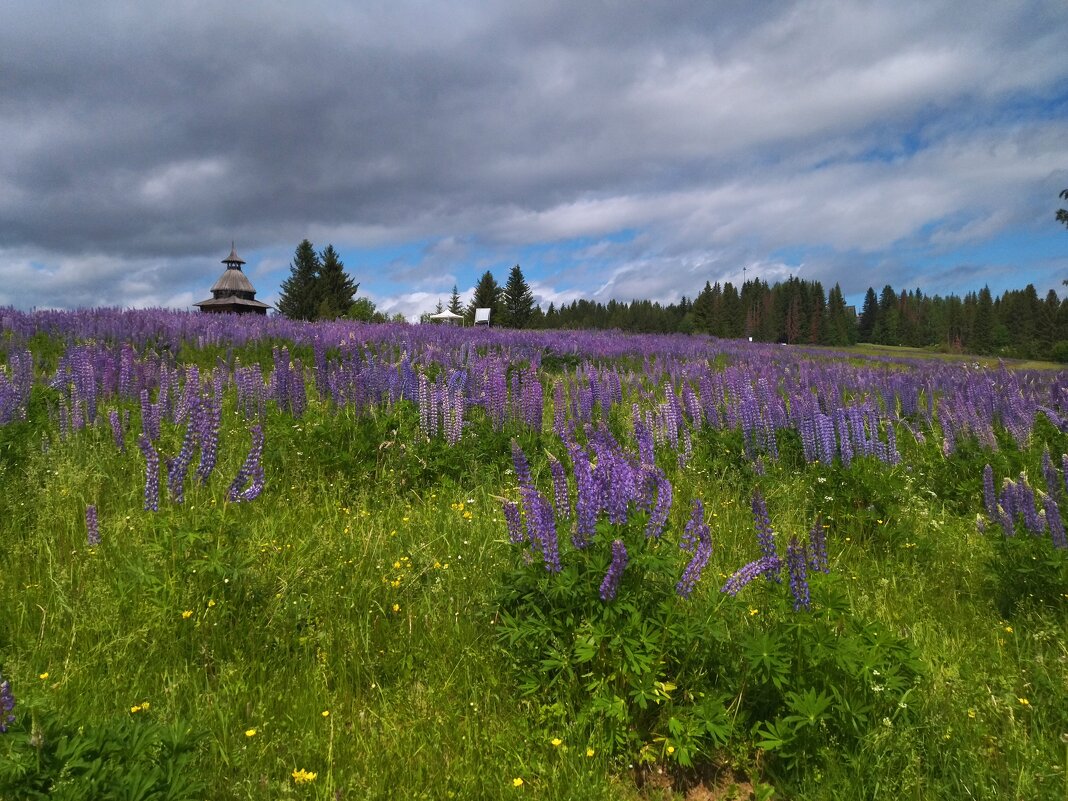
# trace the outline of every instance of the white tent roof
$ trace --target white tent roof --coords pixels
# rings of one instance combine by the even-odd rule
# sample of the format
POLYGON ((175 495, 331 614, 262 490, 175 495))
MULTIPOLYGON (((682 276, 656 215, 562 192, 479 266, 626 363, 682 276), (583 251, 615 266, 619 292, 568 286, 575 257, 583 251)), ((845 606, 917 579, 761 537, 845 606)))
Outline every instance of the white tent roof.
POLYGON ((448 310, 445 310, 436 314, 430 315, 430 319, 463 319, 462 315, 456 314, 448 310))

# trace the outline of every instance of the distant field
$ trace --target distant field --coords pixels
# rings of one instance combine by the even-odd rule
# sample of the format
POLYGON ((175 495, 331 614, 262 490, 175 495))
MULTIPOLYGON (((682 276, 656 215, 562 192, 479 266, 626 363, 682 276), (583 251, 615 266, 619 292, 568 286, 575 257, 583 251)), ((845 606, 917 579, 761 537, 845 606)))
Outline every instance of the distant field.
POLYGON ((1011 359, 999 359, 995 357, 943 353, 921 348, 860 343, 844 350, 865 355, 884 356, 907 359, 920 358, 976 363, 989 367, 993 367, 1001 363, 1014 369, 1034 369, 1039 370, 1064 369, 1065 365, 1046 361, 1011 359))
POLYGON ((0 798, 252 799, 872 799, 895 798, 1054 799, 1068 796, 1068 552, 1062 510, 1068 502, 1068 374, 1039 364, 975 370, 974 358, 862 345, 849 352, 882 359, 817 359, 806 349, 685 337, 349 324, 113 311, 25 314, 0 309, 0 730, 0 798))

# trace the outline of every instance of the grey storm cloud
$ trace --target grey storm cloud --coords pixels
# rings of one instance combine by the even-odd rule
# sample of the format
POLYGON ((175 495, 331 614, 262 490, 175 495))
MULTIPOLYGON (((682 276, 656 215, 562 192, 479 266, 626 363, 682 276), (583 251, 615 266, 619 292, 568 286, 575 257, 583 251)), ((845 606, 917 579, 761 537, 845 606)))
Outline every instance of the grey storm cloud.
MULTIPOLYGON (((111 298, 127 302, 187 303, 184 293, 152 291, 167 274, 208 281, 218 250, 233 237, 285 252, 307 235, 360 247, 429 240, 420 262, 395 269, 419 293, 427 276, 451 277, 475 243, 503 249, 639 230, 646 235, 607 250, 621 261, 576 263, 573 274, 588 274, 587 292, 633 291, 669 297, 693 289, 693 275, 728 275, 745 261, 772 263, 775 249, 799 245, 829 247, 840 256, 922 236, 932 221, 959 220, 935 235, 943 240, 998 231, 1030 214, 1068 165, 1067 64, 1063 58, 1068 12, 1060 0, 983 7, 957 2, 553 2, 69 3, 16 1, 0 30, 0 278, 37 302, 73 305, 111 298)), ((560 282, 543 288, 545 298, 572 291, 560 282)))

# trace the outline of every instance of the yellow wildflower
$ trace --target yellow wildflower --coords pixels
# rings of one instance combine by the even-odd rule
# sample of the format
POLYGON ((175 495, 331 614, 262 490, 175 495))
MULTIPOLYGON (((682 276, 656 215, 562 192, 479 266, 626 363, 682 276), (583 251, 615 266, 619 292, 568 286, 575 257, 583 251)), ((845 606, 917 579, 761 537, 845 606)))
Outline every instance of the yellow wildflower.
POLYGON ((258 730, 254 728, 250 728, 245 731, 245 736, 250 738, 256 736, 258 730))
POLYGON ((208 608, 213 608, 216 604, 216 603, 213 599, 209 599, 207 603, 208 608))
POLYGON ((44 672, 40 674, 39 675, 39 679, 42 680, 46 680, 50 677, 48 672, 44 672))
POLYGON ((513 786, 517 788, 522 786, 524 784, 524 780, 519 777, 515 777, 512 782, 513 786))
POLYGON ((317 773, 307 771, 303 769, 294 770, 291 775, 296 784, 312 783, 317 777, 317 773))
POLYGON ((595 751, 592 747, 588 747, 586 750, 586 756, 588 757, 592 757, 595 755, 595 751))
POLYGON ((401 608, 399 604, 395 602, 392 606, 392 611, 395 613, 399 613, 399 612, 401 608))
POLYGON ((669 745, 666 750, 667 750, 667 754, 670 755, 674 753, 675 749, 673 746, 669 745))
POLYGON ((1019 703, 1024 706, 1029 706, 1030 704, 1029 700, 1025 697, 1019 697, 1018 700, 1019 703))
POLYGON ((755 608, 749 608, 749 613, 751 616, 759 614, 759 609, 755 608))
POLYGON ((181 613, 182 619, 186 619, 190 618, 193 614, 193 610, 185 610, 181 613))
POLYGON ((560 738, 556 737, 551 740, 551 743, 554 747, 558 747, 562 744, 562 740, 560 738))
POLYGON ((321 716, 325 718, 330 716, 330 711, 328 710, 324 710, 321 712, 321 716))
POLYGON ((1013 627, 1009 625, 1005 625, 1007 626, 1004 626, 1004 631, 1011 633, 1013 632, 1013 627))

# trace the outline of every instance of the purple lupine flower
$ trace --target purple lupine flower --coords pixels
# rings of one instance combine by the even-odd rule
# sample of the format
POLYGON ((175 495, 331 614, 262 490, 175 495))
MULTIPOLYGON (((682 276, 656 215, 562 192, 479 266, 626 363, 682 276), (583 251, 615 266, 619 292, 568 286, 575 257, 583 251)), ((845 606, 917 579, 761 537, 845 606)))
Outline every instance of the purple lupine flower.
POLYGON ((663 471, 657 468, 653 474, 657 489, 656 502, 649 516, 645 531, 645 537, 659 537, 665 528, 673 499, 673 488, 663 471))
POLYGON ((694 498, 692 504, 690 517, 684 528, 684 532, 680 544, 682 550, 693 553, 701 542, 706 541, 710 542, 710 530, 704 519, 704 508, 702 500, 694 498))
POLYGON ((1043 475, 1046 483, 1047 491, 1050 495, 1055 495, 1060 484, 1056 471, 1053 465, 1049 451, 1047 446, 1043 451, 1041 463, 1043 475))
POLYGON ((653 435, 651 429, 642 422, 639 412, 637 402, 633 406, 633 422, 635 439, 637 443, 639 452, 639 464, 651 466, 655 464, 655 452, 653 435))
POLYGON ((228 501, 233 502, 242 502, 254 500, 262 491, 264 484, 264 473, 261 462, 264 439, 262 427, 258 424, 251 426, 253 444, 237 475, 228 490, 228 501))
POLYGON ((794 610, 809 609, 811 604, 807 573, 809 559, 808 548, 800 543, 795 535, 790 540, 787 547, 787 563, 790 579, 790 590, 794 597, 794 610))
POLYGON ((712 552, 712 544, 709 527, 704 519, 704 508, 701 499, 693 499, 691 516, 686 525, 680 547, 684 550, 693 554, 693 556, 676 586, 676 593, 685 599, 690 597, 712 552))
POLYGON ((196 416, 196 434, 200 449, 200 459, 195 473, 201 485, 206 485, 217 461, 219 432, 221 424, 222 388, 217 386, 214 395, 200 403, 196 416))
POLYGON ((994 483, 994 474, 991 465, 987 464, 984 468, 983 475, 983 490, 984 504, 988 517, 992 520, 996 519, 997 500, 994 483))
POLYGON ((612 542, 612 559, 610 565, 600 586, 600 598, 605 602, 613 600, 616 596, 621 578, 628 561, 627 551, 622 540, 617 539, 612 542))
POLYGON ((114 441, 117 447, 120 451, 125 452, 125 444, 123 431, 119 415, 117 410, 112 409, 108 411, 108 417, 113 436, 114 441))
POLYGON ((533 484, 529 464, 524 452, 516 440, 514 438, 511 442, 512 457, 518 483, 521 488, 532 488, 533 484))
POLYGON ((1015 485, 1016 497, 1016 509, 1022 515, 1025 526, 1032 535, 1039 536, 1045 533, 1046 528, 1043 520, 1038 513, 1033 489, 1029 485, 1026 474, 1022 474, 1015 485))
MULTIPOLYGON (((764 498, 758 489, 754 491, 752 502, 752 511, 758 539, 764 558, 777 563, 781 562, 775 544, 775 537, 764 498)), ((769 579, 777 580, 777 571, 775 575, 769 574, 769 579)))
POLYGON ((569 520, 571 515, 569 494, 566 474, 564 466, 550 453, 548 457, 550 470, 552 476, 554 491, 554 505, 557 516, 563 520, 569 520))
POLYGON ((7 732, 10 725, 14 723, 16 719, 13 712, 16 702, 10 686, 9 680, 0 681, 0 734, 7 732))
POLYGON ((89 547, 97 546, 100 542, 100 535, 99 531, 97 510, 95 505, 88 505, 85 511, 85 515, 87 531, 87 542, 89 547))
POLYGON ((522 543, 525 538, 518 504, 509 500, 502 501, 503 510, 509 534, 510 541, 516 544, 522 543))
POLYGON ((572 539, 573 545, 578 549, 583 549, 588 545, 595 533, 597 518, 601 510, 600 489, 593 476, 593 472, 586 452, 575 446, 570 452, 576 483, 576 527, 572 539))
POLYGON ((1042 498, 1047 522, 1053 543, 1055 547, 1061 549, 1068 548, 1068 539, 1058 506, 1052 495, 1053 494, 1042 494, 1042 498))
POLYGON ((174 459, 168 459, 167 463, 168 471, 168 488, 172 498, 176 503, 181 504, 184 498, 184 486, 185 478, 192 460, 197 437, 196 424, 196 418, 199 413, 199 403, 197 398, 190 401, 186 411, 186 427, 179 453, 174 459))
POLYGON ((815 416, 815 426, 819 451, 819 460, 826 464, 833 463, 837 450, 834 424, 832 418, 824 414, 817 412, 815 416))
POLYGON ((682 429, 683 447, 677 458, 677 465, 681 468, 686 466, 692 457, 693 453, 693 445, 690 430, 687 426, 682 429))
POLYGON ((733 574, 721 589, 721 592, 734 596, 742 589, 758 577, 762 575, 777 579, 781 566, 781 561, 777 558, 762 557, 745 565, 733 574))
POLYGON ((810 556, 809 566, 814 570, 829 574, 829 562, 826 541, 826 532, 818 516, 809 534, 810 556))
POLYGON ((159 512, 159 495, 160 463, 159 456, 151 442, 146 434, 142 434, 139 440, 139 447, 146 459, 146 477, 144 495, 144 509, 148 511, 159 512))
POLYGON ((535 489, 530 489, 524 492, 524 502, 528 537, 532 543, 537 543, 541 550, 545 567, 550 573, 559 573, 562 568, 560 561, 558 540, 552 506, 542 493, 535 489))

